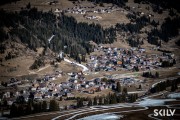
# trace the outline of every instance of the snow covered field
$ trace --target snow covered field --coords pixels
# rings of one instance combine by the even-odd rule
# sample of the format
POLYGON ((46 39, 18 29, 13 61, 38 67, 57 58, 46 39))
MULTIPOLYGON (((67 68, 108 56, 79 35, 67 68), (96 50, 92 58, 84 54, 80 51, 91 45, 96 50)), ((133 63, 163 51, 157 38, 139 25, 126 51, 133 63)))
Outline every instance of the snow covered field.
POLYGON ((173 99, 175 99, 180 98, 180 93, 173 93, 171 94, 170 94, 166 97, 173 99))
POLYGON ((116 114, 105 113, 107 114, 102 114, 94 115, 86 117, 79 119, 80 120, 118 120, 124 116, 114 115, 116 114))
POLYGON ((137 103, 139 104, 136 105, 143 106, 158 106, 165 105, 163 104, 167 101, 175 101, 175 99, 145 99, 143 100, 137 103))

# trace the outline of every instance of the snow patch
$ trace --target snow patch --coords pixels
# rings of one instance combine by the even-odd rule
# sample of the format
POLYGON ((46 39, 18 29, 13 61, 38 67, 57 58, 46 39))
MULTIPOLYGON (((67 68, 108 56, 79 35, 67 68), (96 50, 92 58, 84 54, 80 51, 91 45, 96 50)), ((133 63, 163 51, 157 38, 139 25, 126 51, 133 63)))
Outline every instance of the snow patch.
POLYGON ((175 99, 180 98, 180 93, 173 93, 171 94, 170 94, 166 97, 173 99, 175 99))
POLYGON ((90 116, 79 119, 80 120, 118 120, 124 116, 120 116, 115 114, 105 113, 106 114, 102 114, 94 115, 90 116))
POLYGON ((52 35, 48 40, 49 44, 55 35, 52 35))
POLYGON ((133 94, 140 93, 144 93, 148 91, 131 91, 133 92, 128 92, 128 94, 133 94))
POLYGON ((167 101, 173 101, 176 99, 145 99, 142 101, 138 102, 139 104, 137 105, 144 106, 156 106, 165 105, 163 104, 167 101))
POLYGON ((71 61, 65 58, 64 57, 64 61, 65 61, 69 63, 73 63, 77 65, 78 66, 82 67, 83 68, 83 72, 86 71, 90 70, 85 66, 81 64, 75 62, 71 62, 71 61))

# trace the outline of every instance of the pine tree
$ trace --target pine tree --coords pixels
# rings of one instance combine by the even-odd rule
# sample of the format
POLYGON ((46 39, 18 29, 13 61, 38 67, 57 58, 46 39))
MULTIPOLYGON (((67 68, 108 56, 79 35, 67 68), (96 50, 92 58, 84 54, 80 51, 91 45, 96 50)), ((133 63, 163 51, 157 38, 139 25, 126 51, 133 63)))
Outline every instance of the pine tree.
POLYGON ((37 112, 42 112, 42 103, 40 102, 36 105, 38 105, 37 108, 37 112))
POLYGON ((50 100, 49 110, 51 111, 55 111, 59 110, 59 106, 57 102, 55 101, 57 100, 52 99, 54 100, 50 100))
POLYGON ((92 106, 92 101, 93 100, 89 99, 88 104, 88 106, 92 106))
POLYGON ((66 104, 64 107, 64 110, 67 110, 68 108, 66 104))
POLYGON ((28 9, 32 8, 31 7, 31 6, 30 2, 29 2, 26 7, 28 9))
POLYGON ((18 109, 16 104, 14 103, 13 103, 10 109, 10 116, 13 117, 17 117, 18 115, 18 109))
POLYGON ((109 103, 107 96, 105 99, 104 97, 104 105, 110 104, 109 103))
POLYGON ((62 101, 62 95, 59 100, 62 101))
POLYGON ((171 92, 174 92, 175 90, 175 85, 176 84, 172 83, 171 88, 171 92))
POLYGON ((139 86, 139 89, 142 89, 141 83, 139 86))
POLYGON ((103 97, 99 97, 99 105, 103 105, 102 98, 103 97))
POLYGON ((121 97, 121 101, 124 102, 126 101, 126 94, 122 93, 121 97))
POLYGON ((127 88, 123 88, 123 94, 127 94, 127 88))
POLYGON ((97 97, 95 96, 94 98, 93 105, 97 105, 97 97))
POLYGON ((33 113, 38 113, 38 103, 34 102, 36 103, 33 103, 33 113))
POLYGON ((116 104, 117 102, 116 94, 111 94, 110 103, 111 104, 116 104))
POLYGON ((159 78, 159 73, 157 71, 155 74, 156 79, 157 78, 159 78))
POLYGON ((18 110, 17 114, 18 112, 18 116, 21 116, 25 115, 24 106, 23 104, 18 104, 18 109, 17 112, 18 110))
POLYGON ((136 95, 138 94, 131 94, 130 97, 130 102, 135 102, 138 96, 136 95))
POLYGON ((120 82, 117 82, 116 90, 117 92, 121 92, 121 87, 120 82))
POLYGON ((178 88, 178 79, 176 79, 174 83, 175 89, 176 91, 178 88))
POLYGON ((32 104, 30 103, 28 103, 26 109, 26 113, 27 115, 32 113, 32 104))
POLYGON ((129 102, 133 102, 133 94, 130 94, 129 97, 129 102))
POLYGON ((122 101, 121 95, 118 95, 116 99, 117 99, 117 103, 121 103, 122 101))
POLYGON ((176 64, 176 60, 174 58, 173 60, 173 64, 176 64))
POLYGON ((178 89, 177 83, 178 84, 177 82, 179 81, 175 80, 171 83, 171 91, 173 92, 177 89, 178 89))
POLYGON ((83 98, 78 98, 77 101, 77 106, 78 108, 83 107, 83 98))
POLYGON ((149 72, 149 77, 152 77, 153 76, 151 72, 149 72))
POLYGON ((47 111, 47 103, 48 102, 44 101, 42 103, 42 111, 45 112, 47 111))

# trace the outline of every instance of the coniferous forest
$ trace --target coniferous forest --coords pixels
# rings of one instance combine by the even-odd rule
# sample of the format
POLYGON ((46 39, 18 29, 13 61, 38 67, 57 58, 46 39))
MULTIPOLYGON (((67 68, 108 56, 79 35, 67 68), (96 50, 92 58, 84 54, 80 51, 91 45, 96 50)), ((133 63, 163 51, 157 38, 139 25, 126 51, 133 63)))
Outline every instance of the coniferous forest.
POLYGON ((16 2, 20 0, 1 0, 0 2, 0 6, 1 5, 9 3, 16 2))
POLYGON ((26 9, 22 9, 18 14, 17 12, 13 13, 5 12, 4 10, 0 10, 1 18, 0 16, 0 21, 2 21, 0 24, 0 35, 2 36, 2 40, 1 42, 9 38, 10 37, 14 38, 17 37, 21 40, 21 42, 28 45, 28 47, 34 50, 38 47, 43 47, 47 48, 48 47, 57 53, 63 50, 65 53, 70 54, 71 57, 76 59, 79 54, 86 54, 92 52, 92 47, 89 42, 93 41, 98 44, 101 43, 113 43, 115 39, 116 35, 115 33, 115 29, 111 28, 103 29, 101 25, 95 24, 81 23, 83 22, 77 23, 77 22, 73 17, 69 17, 63 14, 63 13, 58 17, 53 14, 52 11, 46 12, 39 11, 35 8, 31 8, 27 7, 26 9), (3 27, 12 27, 11 32, 7 33, 3 31, 3 27), (54 35, 53 39, 50 41, 47 40, 53 35, 54 35))

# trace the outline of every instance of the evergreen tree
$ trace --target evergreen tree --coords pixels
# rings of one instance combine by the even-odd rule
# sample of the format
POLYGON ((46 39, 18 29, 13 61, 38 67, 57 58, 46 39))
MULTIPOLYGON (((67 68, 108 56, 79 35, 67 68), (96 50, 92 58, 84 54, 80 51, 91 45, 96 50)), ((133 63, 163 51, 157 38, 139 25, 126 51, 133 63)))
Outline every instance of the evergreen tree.
POLYGON ((122 102, 121 95, 118 95, 117 98, 117 103, 121 103, 122 102))
POLYGON ((30 103, 28 103, 26 109, 26 113, 27 115, 32 113, 32 104, 30 103))
POLYGON ((62 95, 59 100, 62 101, 63 100, 62 95))
POLYGON ((16 102, 19 104, 24 104, 25 102, 24 96, 19 96, 16 98, 16 102))
POLYGON ((176 79, 174 83, 175 89, 176 91, 178 88, 178 79, 176 79))
POLYGON ((123 94, 127 94, 127 88, 123 88, 123 94))
POLYGON ((44 101, 42 103, 42 111, 45 112, 47 111, 47 103, 48 102, 44 101))
POLYGON ((103 105, 103 101, 102 97, 99 97, 99 105, 103 105))
POLYGON ((83 98, 78 98, 77 101, 77 107, 80 108, 78 107, 83 107, 83 98))
POLYGON ((93 101, 93 105, 97 105, 97 97, 95 96, 93 101))
POLYGON ((126 94, 122 93, 121 97, 121 101, 124 102, 126 101, 126 94))
POLYGON ((54 100, 50 100, 49 110, 51 111, 55 111, 59 110, 59 106, 57 102, 55 101, 57 100, 52 99, 54 100))
POLYGON ((18 115, 18 108, 16 104, 14 103, 13 103, 10 109, 10 116, 13 117, 17 117, 18 115))
POLYGON ((157 71, 155 74, 156 79, 157 78, 159 78, 159 73, 157 71))
POLYGON ((142 89, 142 88, 141 84, 140 84, 138 89, 142 89))
POLYGON ((88 106, 92 106, 92 101, 93 100, 89 99, 88 104, 88 106))
POLYGON ((104 105, 110 104, 109 103, 107 96, 105 99, 104 97, 104 105))
POLYGON ((32 8, 31 7, 31 6, 30 2, 29 2, 26 7, 28 9, 32 8))
POLYGON ((117 92, 121 92, 121 87, 120 82, 117 82, 116 89, 117 92))
POLYGON ((33 113, 38 113, 38 104, 39 103, 35 102, 33 104, 33 113))
POLYGON ((174 58, 173 60, 173 64, 176 64, 176 60, 174 58))
POLYGON ((135 102, 138 96, 137 94, 130 94, 129 97, 130 95, 129 99, 130 97, 130 102, 135 102))
POLYGON ((64 107, 64 110, 67 110, 68 108, 66 104, 64 107))
POLYGON ((42 103, 40 102, 38 102, 37 106, 37 110, 38 114, 40 112, 42 112, 42 103))
POLYGON ((171 84, 171 91, 174 92, 177 88, 178 90, 177 82, 175 79, 171 84))
POLYGON ((18 116, 24 116, 26 111, 24 111, 24 107, 26 107, 22 104, 18 104, 18 116))
POLYGON ((172 82, 171 88, 171 92, 174 92, 175 90, 175 86, 172 82))
POLYGON ((112 94, 111 104, 116 104, 117 102, 117 97, 115 92, 114 94, 112 94))

